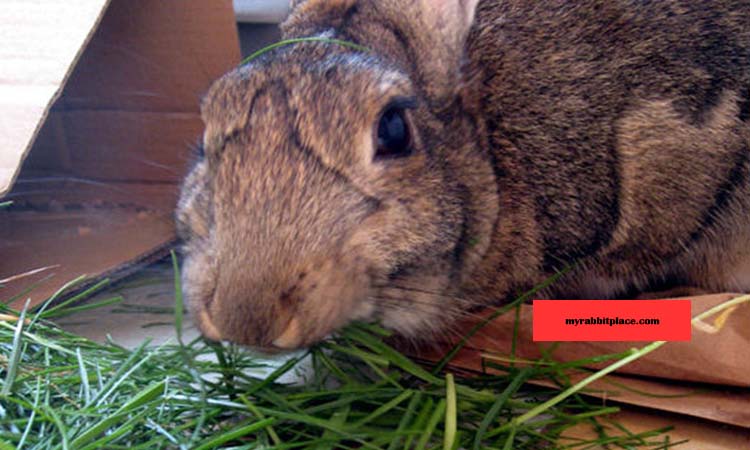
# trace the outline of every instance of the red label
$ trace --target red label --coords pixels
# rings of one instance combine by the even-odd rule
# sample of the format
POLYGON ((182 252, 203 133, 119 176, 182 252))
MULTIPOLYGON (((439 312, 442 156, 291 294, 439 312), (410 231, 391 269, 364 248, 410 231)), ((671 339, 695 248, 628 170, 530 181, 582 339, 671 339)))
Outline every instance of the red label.
POLYGON ((691 300, 533 300, 533 341, 689 341, 691 337, 691 300))

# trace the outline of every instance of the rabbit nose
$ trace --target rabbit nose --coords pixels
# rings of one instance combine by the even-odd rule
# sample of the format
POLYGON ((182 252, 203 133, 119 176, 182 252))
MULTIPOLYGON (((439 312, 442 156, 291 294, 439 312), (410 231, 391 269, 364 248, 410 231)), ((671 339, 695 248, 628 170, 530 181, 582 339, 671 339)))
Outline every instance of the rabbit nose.
POLYGON ((272 343, 274 347, 285 350, 291 350, 299 347, 302 342, 302 337, 300 331, 300 324, 298 318, 293 316, 286 328, 272 343))

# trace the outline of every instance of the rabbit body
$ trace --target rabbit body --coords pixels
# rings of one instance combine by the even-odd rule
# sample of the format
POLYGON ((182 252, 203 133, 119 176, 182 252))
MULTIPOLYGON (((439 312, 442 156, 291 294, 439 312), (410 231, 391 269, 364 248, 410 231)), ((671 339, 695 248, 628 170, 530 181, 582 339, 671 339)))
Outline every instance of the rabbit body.
POLYGON ((668 285, 682 285, 708 291, 749 290, 750 278, 750 1, 638 1, 414 0, 309 0, 298 2, 282 28, 286 38, 338 39, 364 46, 367 50, 330 41, 297 42, 275 50, 217 80, 203 101, 205 155, 186 178, 177 212, 178 228, 185 241, 184 286, 198 324, 207 336, 267 348, 293 348, 308 345, 353 319, 377 319, 404 335, 427 340, 434 333, 450 332, 452 323, 480 306, 502 303, 573 264, 571 271, 538 295, 549 298, 608 298, 629 296, 668 285))

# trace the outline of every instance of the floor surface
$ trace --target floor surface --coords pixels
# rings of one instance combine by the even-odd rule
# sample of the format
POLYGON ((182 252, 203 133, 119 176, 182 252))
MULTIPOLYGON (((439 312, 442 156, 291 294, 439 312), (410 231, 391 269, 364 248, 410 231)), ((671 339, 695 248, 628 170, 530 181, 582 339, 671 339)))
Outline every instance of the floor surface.
MULTIPOLYGON (((69 331, 100 342, 105 340, 108 334, 118 344, 128 347, 135 347, 148 338, 153 339, 153 344, 157 345, 175 337, 174 312, 174 283, 171 265, 166 262, 160 262, 146 268, 134 275, 92 297, 88 302, 95 302, 115 297, 122 297, 121 301, 113 305, 82 312, 56 320, 60 326, 69 331)), ((199 334, 192 321, 187 318, 183 322, 183 334, 186 340, 190 340, 199 334)))

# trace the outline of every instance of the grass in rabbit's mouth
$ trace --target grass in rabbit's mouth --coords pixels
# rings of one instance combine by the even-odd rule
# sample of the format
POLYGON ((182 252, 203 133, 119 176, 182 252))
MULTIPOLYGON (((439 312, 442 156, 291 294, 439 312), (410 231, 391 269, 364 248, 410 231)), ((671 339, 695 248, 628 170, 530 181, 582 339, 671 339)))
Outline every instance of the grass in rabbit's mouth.
MULTIPOLYGON (((561 364, 547 359, 522 367, 500 361, 488 362, 505 374, 461 377, 443 362, 440 371, 430 371, 390 346, 384 339, 390 334, 376 325, 357 324, 275 368, 237 346, 208 343, 200 339, 185 343, 181 334, 182 300, 178 293, 175 304, 177 342, 155 347, 147 342, 132 350, 111 342, 97 343, 63 331, 48 319, 84 308, 69 302, 16 312, 5 306, 0 308, 0 449, 213 449, 367 448, 372 449, 478 448, 515 449, 562 448, 632 448, 663 449, 677 445, 663 435, 667 428, 634 434, 607 417, 618 409, 580 395, 586 383, 605 374, 610 368, 594 373, 573 387, 567 381, 568 370, 582 370, 583 362, 561 364), (560 439, 567 429, 583 423, 590 424, 597 437, 593 439, 560 439), (305 383, 283 384, 281 378, 306 366, 305 383), (554 380, 559 390, 543 389, 527 384, 532 379, 554 380)), ((600 358, 621 366, 664 344, 655 342, 641 349, 600 358)), ((91 295, 99 286, 81 295, 91 295)))

